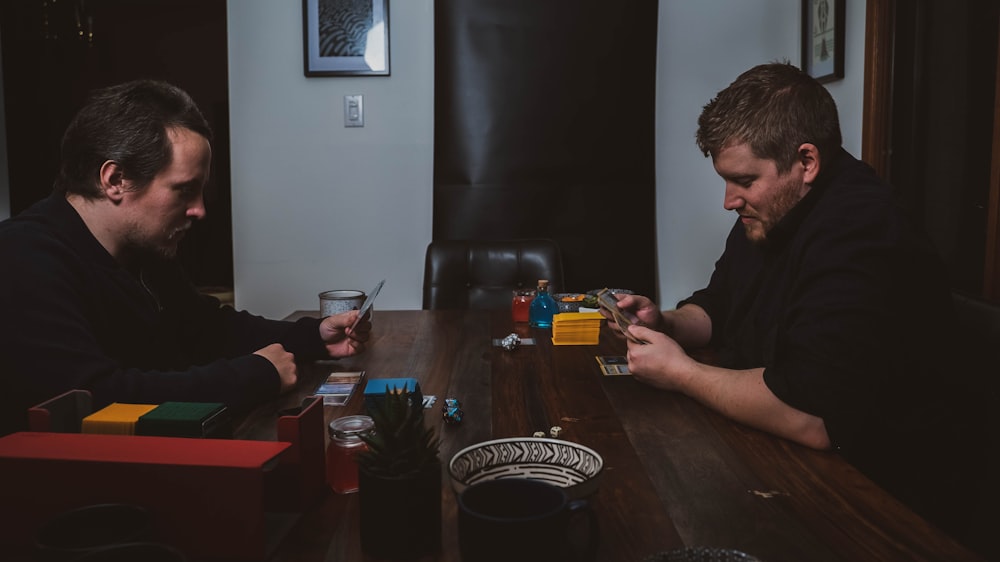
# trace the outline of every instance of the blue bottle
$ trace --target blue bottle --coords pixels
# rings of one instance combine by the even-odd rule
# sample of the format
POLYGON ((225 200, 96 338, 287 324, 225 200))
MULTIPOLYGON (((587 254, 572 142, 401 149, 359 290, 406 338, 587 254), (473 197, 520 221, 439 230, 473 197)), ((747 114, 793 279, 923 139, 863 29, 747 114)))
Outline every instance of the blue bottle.
POLYGON ((538 280, 537 290, 535 296, 530 305, 529 312, 529 324, 532 327, 545 328, 551 328, 552 324, 553 315, 558 312, 558 305, 549 293, 548 288, 548 280, 538 280))

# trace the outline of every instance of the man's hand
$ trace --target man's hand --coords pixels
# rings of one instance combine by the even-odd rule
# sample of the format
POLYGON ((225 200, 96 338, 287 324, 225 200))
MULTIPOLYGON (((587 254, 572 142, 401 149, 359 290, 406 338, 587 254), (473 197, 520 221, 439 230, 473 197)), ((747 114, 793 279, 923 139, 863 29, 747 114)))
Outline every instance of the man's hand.
POLYGON ((253 353, 260 356, 270 361, 278 372, 281 384, 281 392, 283 393, 294 387, 297 381, 297 367, 295 363, 294 355, 286 351, 281 344, 277 343, 269 345, 253 353))
MULTIPOLYGON (((624 294, 616 294, 611 296, 617 299, 618 307, 628 316, 633 316, 638 324, 659 329, 662 321, 662 316, 660 311, 656 304, 650 299, 644 296, 624 294)), ((613 328, 619 333, 625 326, 619 326, 612 314, 603 308, 599 311, 608 321, 609 326, 613 328)))
POLYGON ((686 383, 685 379, 692 374, 697 364, 676 341, 664 334, 642 326, 635 325, 629 328, 631 334, 637 338, 648 343, 644 344, 628 343, 627 357, 629 369, 638 381, 666 390, 684 391, 686 383))
POLYGON ((637 317, 642 325, 655 328, 660 325, 662 319, 660 309, 652 300, 645 296, 628 294, 616 294, 619 308, 632 314, 637 317))
POLYGON ((631 334, 649 343, 643 344, 629 343, 627 356, 629 369, 637 380, 662 389, 683 393, 729 418, 816 449, 829 449, 830 442, 823 419, 797 409, 783 402, 772 393, 763 380, 764 368, 733 370, 702 364, 687 355, 678 342, 665 334, 640 326, 631 326, 631 334))
POLYGON ((320 337, 326 345, 327 352, 333 357, 337 358, 355 355, 364 351, 365 345, 370 336, 371 327, 370 315, 367 315, 359 321, 355 327, 351 328, 358 316, 358 310, 352 310, 324 318, 319 327, 320 337))

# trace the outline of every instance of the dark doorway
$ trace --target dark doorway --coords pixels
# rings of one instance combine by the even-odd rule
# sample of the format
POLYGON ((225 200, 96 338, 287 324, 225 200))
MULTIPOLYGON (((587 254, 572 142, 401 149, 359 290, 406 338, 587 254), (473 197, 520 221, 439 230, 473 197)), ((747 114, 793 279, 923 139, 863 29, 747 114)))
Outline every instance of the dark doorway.
POLYGON ((953 289, 1000 302, 1000 229, 997 225, 1000 205, 1000 105, 997 100, 1000 6, 995 0, 871 0, 868 4, 868 35, 866 79, 865 159, 896 187, 903 201, 919 217, 947 263, 953 289))
POLYGON ((66 126, 91 89, 139 78, 161 79, 175 84, 190 92, 214 129, 212 176, 206 196, 208 219, 197 224, 183 244, 179 255, 196 286, 233 286, 230 198, 226 0, 5 0, 0 6, 0 28, 9 168, 11 215, 15 215, 50 193, 58 163, 60 138, 66 126))
POLYGON ((605 287, 624 288, 648 295, 655 295, 655 75, 658 1, 652 0, 619 3, 567 0, 438 0, 435 5, 435 134, 433 239, 551 238, 561 246, 567 286, 556 290, 585 291, 605 287))

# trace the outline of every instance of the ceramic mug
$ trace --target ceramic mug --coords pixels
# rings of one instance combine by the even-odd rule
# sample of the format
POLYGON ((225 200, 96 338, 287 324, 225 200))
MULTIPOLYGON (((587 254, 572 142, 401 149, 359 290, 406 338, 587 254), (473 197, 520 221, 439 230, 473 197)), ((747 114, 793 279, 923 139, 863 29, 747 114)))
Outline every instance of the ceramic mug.
POLYGON ((320 311, 322 318, 352 310, 360 309, 365 300, 366 295, 363 291, 357 290, 332 290, 319 293, 320 305, 320 311))
POLYGON ((598 539, 597 519, 587 500, 569 500, 562 489, 544 482, 523 478, 509 478, 481 482, 466 488, 458 497, 458 523, 461 558, 462 562, 522 561, 572 561, 592 560, 596 554, 598 539))
POLYGON ((91 551, 78 558, 74 558, 72 562, 186 562, 187 558, 178 550, 165 544, 149 542, 135 542, 112 545, 91 551))

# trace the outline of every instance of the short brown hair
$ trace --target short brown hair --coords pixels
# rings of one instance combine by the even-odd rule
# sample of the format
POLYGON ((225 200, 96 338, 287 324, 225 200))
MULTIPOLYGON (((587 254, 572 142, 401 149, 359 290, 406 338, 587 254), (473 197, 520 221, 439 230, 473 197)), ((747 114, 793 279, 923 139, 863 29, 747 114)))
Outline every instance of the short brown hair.
POLYGON ((782 173, 787 172, 798 158, 798 147, 805 143, 815 144, 821 154, 833 155, 840 147, 842 140, 836 103, 825 87, 800 69, 786 62, 776 62, 756 66, 743 73, 704 107, 698 121, 696 141, 704 155, 715 157, 721 149, 746 142, 757 157, 775 161, 778 171, 782 173))
POLYGON ((60 170, 55 182, 55 191, 61 193, 75 193, 90 199, 100 197, 98 178, 100 169, 104 162, 111 160, 121 164, 124 176, 140 187, 147 185, 172 159, 172 145, 167 135, 167 128, 183 128, 191 130, 212 141, 211 128, 193 100, 184 90, 168 83, 151 80, 137 80, 94 91, 67 128, 62 139, 60 170))

